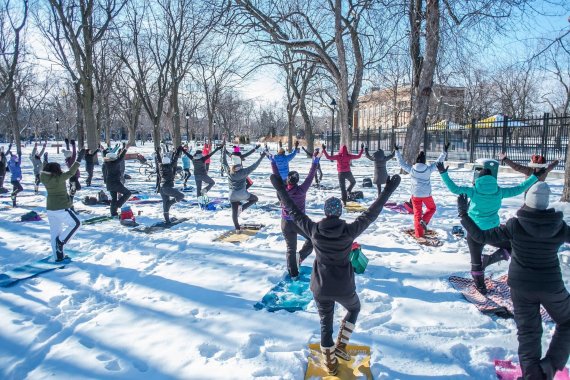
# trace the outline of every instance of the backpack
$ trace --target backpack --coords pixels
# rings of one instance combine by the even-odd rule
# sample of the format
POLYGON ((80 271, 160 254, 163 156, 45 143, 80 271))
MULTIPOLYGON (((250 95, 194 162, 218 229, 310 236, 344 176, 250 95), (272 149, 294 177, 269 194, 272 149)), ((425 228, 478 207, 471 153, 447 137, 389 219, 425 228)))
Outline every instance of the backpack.
POLYGON ((106 194, 102 189, 98 194, 97 200, 99 201, 97 202, 108 202, 109 200, 108 196, 106 194))
POLYGON ((373 181, 369 178, 367 177, 363 179, 362 186, 364 188, 369 188, 373 187, 372 182, 373 181))
POLYGON ((31 211, 21 216, 21 220, 22 222, 31 221, 38 221, 42 220, 40 216, 34 211, 31 211))
POLYGON ((354 201, 359 199, 363 199, 364 198, 363 193, 362 191, 354 191, 356 192, 351 192, 348 197, 350 199, 348 200, 354 201))
POLYGON ((92 206, 97 204, 98 203, 98 199, 95 197, 89 196, 85 196, 85 197, 82 203, 86 205, 92 206))

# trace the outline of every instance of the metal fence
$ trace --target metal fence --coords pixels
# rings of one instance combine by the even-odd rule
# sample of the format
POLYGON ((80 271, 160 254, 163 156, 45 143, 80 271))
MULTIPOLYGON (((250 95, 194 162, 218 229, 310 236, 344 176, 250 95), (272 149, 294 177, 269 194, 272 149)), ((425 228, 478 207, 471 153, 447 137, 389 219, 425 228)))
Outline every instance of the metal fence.
MULTIPOLYGON (((423 147, 429 159, 435 159, 442 150, 445 143, 450 142, 448 160, 473 162, 480 158, 497 158, 498 153, 505 152, 510 159, 521 164, 527 164, 533 154, 539 154, 544 156, 548 162, 558 159, 560 162, 556 169, 564 169, 565 165, 570 129, 570 116, 555 117, 548 114, 539 117, 522 119, 518 118, 501 117, 488 121, 474 121, 459 124, 443 122, 425 126, 423 147)), ((357 152, 362 142, 373 152, 379 148, 388 151, 392 151, 394 143, 404 146, 406 129, 395 129, 387 126, 372 130, 356 130, 353 134, 352 151, 357 152)), ((329 133, 323 136, 329 147, 334 142, 334 152, 338 151, 340 143, 340 134, 335 133, 334 137, 329 133)))

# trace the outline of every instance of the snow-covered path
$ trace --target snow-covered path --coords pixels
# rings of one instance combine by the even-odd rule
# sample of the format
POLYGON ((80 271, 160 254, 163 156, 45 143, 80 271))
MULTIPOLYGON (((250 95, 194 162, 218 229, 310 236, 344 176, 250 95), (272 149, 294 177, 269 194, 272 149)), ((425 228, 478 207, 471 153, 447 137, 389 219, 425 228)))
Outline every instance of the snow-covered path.
MULTIPOLYGON (((175 204, 170 214, 190 220, 164 232, 149 234, 134 233, 114 220, 82 227, 69 245, 72 250, 91 253, 66 267, 0 290, 0 377, 8 379, 303 379, 309 343, 320 341, 319 319, 313 301, 306 312, 258 312, 252 307, 286 273, 285 244, 280 232, 279 211, 265 211, 256 205, 243 213, 240 219, 267 225, 258 235, 240 245, 211 242, 218 235, 232 227, 231 210, 205 211, 186 203, 175 204)), ((493 358, 516 358, 516 329, 513 321, 483 316, 446 282, 449 274, 468 274, 469 258, 466 242, 451 236, 451 227, 457 224, 456 197, 445 189, 437 173, 431 179, 438 209, 432 224, 446 243, 440 248, 421 247, 404 236, 400 230, 411 225, 412 217, 384 210, 376 222, 358 239, 370 261, 365 273, 356 277, 362 308, 352 341, 372 347, 372 372, 375 379, 494 379, 493 358)), ((49 254, 49 233, 43 194, 34 196, 28 146, 24 151, 24 192, 19 199, 20 208, 9 208, 10 197, 0 196, 0 273, 49 254), (32 208, 44 216, 41 222, 16 223, 20 216, 32 208)), ((270 165, 266 159, 252 177, 254 184, 251 191, 260 197, 259 205, 274 206, 276 198, 269 181, 270 165)), ((307 196, 307 213, 314 219, 321 219, 324 199, 340 192, 312 189, 307 196)), ((139 223, 149 224, 162 220, 161 204, 131 205, 139 223)), ((128 162, 127 171, 133 178, 126 186, 154 196, 151 183, 138 174, 138 163, 128 162)), ((78 201, 86 195, 95 195, 98 189, 82 189, 75 198, 81 219, 109 213, 106 207, 87 207, 78 201)), ((227 196, 226 179, 219 177, 219 154, 211 164, 216 184, 209 197, 227 196)), ((363 178, 372 175, 372 162, 363 158, 354 164, 358 190, 363 178)), ((521 196, 506 200, 500 214, 503 221, 514 215, 524 200, 521 196)), ((333 186, 338 182, 334 163, 323 160, 324 183, 333 186)), ((290 166, 304 178, 310 167, 310 160, 298 154, 290 166)), ((409 198, 409 178, 405 176, 392 201, 400 202, 409 198)), ((472 174, 467 170, 450 170, 451 177, 461 183, 470 184, 472 174)), ((522 176, 501 174, 499 183, 506 186, 521 182, 522 176)), ((562 191, 562 180, 550 180, 554 202, 562 191)), ((373 189, 363 189, 368 205, 376 195, 373 189)), ((507 264, 498 264, 489 273, 505 273, 507 264)), ((570 279, 570 266, 562 266, 567 287, 570 279)), ((545 325, 544 343, 553 332, 553 325, 545 325)), ((131 149, 149 156, 152 146, 131 149)), ((102 185, 99 167, 93 185, 102 185)), ((388 172, 396 173, 396 161, 391 161, 388 172)), ((335 317, 337 324, 345 311, 338 309, 335 317)), ((185 193, 188 200, 195 200, 194 193, 185 193)), ((55 149, 48 148, 51 157, 56 157, 55 149)), ((313 263, 310 256, 305 265, 313 263)), ((254 155, 246 163, 253 163, 254 155)))

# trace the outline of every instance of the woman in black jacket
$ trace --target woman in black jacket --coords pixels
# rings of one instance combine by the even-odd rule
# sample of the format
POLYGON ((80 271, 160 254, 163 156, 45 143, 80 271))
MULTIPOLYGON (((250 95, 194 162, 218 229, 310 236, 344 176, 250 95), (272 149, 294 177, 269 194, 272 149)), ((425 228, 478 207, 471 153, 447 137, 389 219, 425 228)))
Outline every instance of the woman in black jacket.
POLYGON ((182 201, 184 198, 184 194, 178 190, 174 188, 174 182, 176 174, 178 160, 183 151, 183 147, 179 146, 171 158, 169 153, 166 153, 163 158, 160 153, 160 148, 157 148, 155 157, 157 170, 157 192, 159 192, 162 198, 163 206, 163 214, 166 223, 171 223, 171 220, 169 216, 169 210, 174 203, 182 201))
POLYGON ((288 194, 284 183, 279 176, 272 174, 270 178, 273 186, 277 191, 279 198, 298 228, 312 240, 316 256, 314 261, 310 287, 317 306, 321 322, 321 348, 329 374, 335 375, 338 369, 337 356, 345 360, 350 360, 350 356, 346 350, 346 346, 353 331, 360 308, 360 302, 356 291, 353 267, 349 259, 353 241, 377 218, 387 200, 400 183, 400 177, 396 175, 388 179, 384 190, 378 199, 352 223, 348 223, 340 218, 342 211, 342 203, 340 199, 332 197, 325 201, 325 218, 316 223, 300 211, 288 194), (332 339, 333 329, 334 306, 337 301, 348 311, 342 322, 336 344, 332 339))
POLYGON ((368 159, 374 162, 374 172, 373 183, 376 184, 378 190, 378 194, 380 194, 382 189, 382 184, 385 183, 388 176, 386 165, 388 161, 395 157, 395 152, 393 152, 387 156, 385 154, 383 150, 379 149, 371 156, 369 152, 368 148, 365 149, 365 154, 368 159))
POLYGON ((105 164, 104 171, 105 181, 107 190, 111 193, 111 204, 110 206, 111 216, 118 216, 118 210, 129 198, 132 192, 126 188, 122 182, 122 176, 121 165, 127 152, 128 146, 125 147, 120 154, 112 153, 114 152, 107 153, 104 159, 105 164), (120 198, 118 198, 118 194, 122 194, 120 198))
POLYGON ((509 219, 506 225, 487 230, 481 230, 468 214, 469 205, 465 194, 458 197, 458 209, 461 222, 473 239, 483 244, 495 244, 509 240, 512 245, 512 255, 508 275, 508 283, 510 287, 519 344, 518 353, 524 379, 553 379, 556 371, 564 368, 568 360, 570 352, 570 295, 563 282, 558 255, 558 250, 562 244, 570 242, 570 229, 563 219, 563 213, 548 207, 550 190, 546 182, 537 182, 527 192, 524 205, 517 213, 517 217, 509 219), (556 323, 556 329, 545 357, 541 359, 542 322, 540 312, 541 304, 556 323))

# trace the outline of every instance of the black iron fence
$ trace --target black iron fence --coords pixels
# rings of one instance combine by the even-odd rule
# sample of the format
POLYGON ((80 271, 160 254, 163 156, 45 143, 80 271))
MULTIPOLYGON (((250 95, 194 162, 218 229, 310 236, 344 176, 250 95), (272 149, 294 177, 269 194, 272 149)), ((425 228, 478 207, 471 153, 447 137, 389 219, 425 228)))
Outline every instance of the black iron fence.
MULTIPOLYGON (((529 162, 532 155, 537 154, 543 155, 548 162, 557 159, 561 161, 556 169, 564 169, 570 132, 570 116, 555 117, 548 114, 539 117, 522 119, 518 118, 511 118, 500 115, 483 120, 464 123, 441 122, 425 126, 423 146, 429 159, 435 159, 442 150, 445 143, 450 142, 448 160, 473 162, 480 158, 496 158, 499 153, 505 152, 510 159, 516 162, 524 164, 529 162)), ((406 129, 395 129, 387 126, 372 130, 356 130, 353 134, 352 151, 357 152, 362 142, 373 152, 379 148, 388 151, 392 151, 394 143, 404 146, 406 129)), ((340 135, 335 133, 334 137, 329 133, 323 136, 329 147, 334 143, 334 152, 338 151, 340 143, 340 135)))

